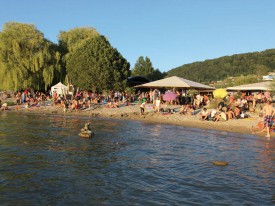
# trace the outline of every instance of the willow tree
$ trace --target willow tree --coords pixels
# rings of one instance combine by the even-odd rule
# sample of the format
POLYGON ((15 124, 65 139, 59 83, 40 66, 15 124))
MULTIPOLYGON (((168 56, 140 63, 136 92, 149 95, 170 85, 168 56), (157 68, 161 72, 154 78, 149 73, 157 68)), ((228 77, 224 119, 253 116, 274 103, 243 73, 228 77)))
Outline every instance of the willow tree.
POLYGON ((25 88, 31 86, 35 89, 45 89, 52 84, 55 78, 59 78, 61 76, 60 71, 60 54, 57 50, 57 46, 45 39, 43 34, 38 30, 35 25, 13 22, 9 22, 4 24, 2 32, 0 32, 0 89, 20 90, 25 88))
POLYGON ((70 77, 74 85, 79 87, 83 89, 91 89, 95 91, 104 91, 112 89, 116 90, 120 90, 125 89, 126 85, 130 72, 129 68, 130 66, 126 59, 114 48, 110 44, 105 37, 101 36, 97 36, 84 40, 75 50, 71 52, 67 59, 66 67, 67 73, 70 77))

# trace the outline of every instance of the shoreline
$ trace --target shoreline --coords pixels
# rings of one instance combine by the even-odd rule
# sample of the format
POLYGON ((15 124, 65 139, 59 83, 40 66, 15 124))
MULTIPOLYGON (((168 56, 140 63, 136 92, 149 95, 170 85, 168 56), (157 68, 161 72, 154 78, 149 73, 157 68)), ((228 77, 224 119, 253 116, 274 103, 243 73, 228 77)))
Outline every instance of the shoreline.
MULTIPOLYGON (((62 108, 54 106, 46 106, 26 108, 21 108, 17 110, 15 106, 11 107, 7 112, 11 111, 14 112, 22 112, 38 114, 58 114, 66 116, 71 116, 100 117, 112 119, 142 121, 150 123, 165 124, 175 125, 187 127, 203 129, 210 130, 216 130, 228 132, 232 132, 251 135, 264 137, 265 133, 256 134, 252 134, 251 129, 253 125, 256 129, 258 122, 262 119, 254 114, 249 118, 234 120, 229 120, 224 122, 220 122, 204 121, 200 120, 198 114, 194 115, 181 115, 177 112, 173 114, 169 115, 163 115, 158 113, 154 113, 151 109, 145 109, 145 115, 140 115, 139 105, 124 106, 117 108, 105 108, 102 104, 90 110, 71 111, 64 113, 62 108)), ((178 110, 180 106, 178 105, 170 105, 168 106, 178 110)), ((275 136, 272 132, 271 137, 275 136)))

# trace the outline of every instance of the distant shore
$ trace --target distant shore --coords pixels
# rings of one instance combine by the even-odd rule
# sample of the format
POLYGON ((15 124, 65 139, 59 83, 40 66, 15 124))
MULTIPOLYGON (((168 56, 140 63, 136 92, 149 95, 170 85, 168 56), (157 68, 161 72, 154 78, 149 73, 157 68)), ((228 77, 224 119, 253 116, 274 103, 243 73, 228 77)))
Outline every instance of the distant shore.
MULTIPOLYGON (((24 108, 23 107, 17 108, 14 106, 10 107, 10 110, 3 112, 10 112, 8 111, 19 112, 43 114, 58 114, 68 116, 80 116, 97 117, 112 118, 126 120, 132 120, 143 121, 153 123, 168 124, 179 125, 187 127, 199 128, 204 129, 217 130, 229 132, 235 132, 245 134, 252 134, 251 129, 252 126, 256 128, 258 123, 261 119, 257 114, 250 114, 250 117, 245 119, 231 120, 221 122, 203 121, 199 119, 199 115, 180 115, 178 111, 179 111, 180 107, 179 105, 170 105, 167 107, 175 109, 176 113, 172 114, 164 115, 160 113, 156 113, 150 108, 145 108, 145 114, 141 116, 140 112, 139 105, 122 106, 118 108, 107 108, 102 105, 95 105, 91 110, 69 111, 64 113, 63 109, 55 106, 47 106, 24 108)), ((261 136, 265 136, 265 132, 258 135, 261 136)), ((275 136, 273 133, 272 136, 275 136)))

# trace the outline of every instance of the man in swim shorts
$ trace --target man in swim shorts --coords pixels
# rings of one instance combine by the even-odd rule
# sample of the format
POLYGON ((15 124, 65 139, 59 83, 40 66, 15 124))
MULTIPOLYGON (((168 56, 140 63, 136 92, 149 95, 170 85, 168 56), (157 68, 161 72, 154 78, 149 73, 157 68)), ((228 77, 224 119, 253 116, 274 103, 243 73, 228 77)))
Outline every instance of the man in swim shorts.
POLYGON ((265 126, 267 130, 267 135, 265 136, 269 139, 267 140, 270 140, 270 130, 272 119, 273 119, 274 109, 270 103, 270 101, 267 101, 265 106, 263 107, 263 111, 265 114, 264 122, 264 126, 265 126))

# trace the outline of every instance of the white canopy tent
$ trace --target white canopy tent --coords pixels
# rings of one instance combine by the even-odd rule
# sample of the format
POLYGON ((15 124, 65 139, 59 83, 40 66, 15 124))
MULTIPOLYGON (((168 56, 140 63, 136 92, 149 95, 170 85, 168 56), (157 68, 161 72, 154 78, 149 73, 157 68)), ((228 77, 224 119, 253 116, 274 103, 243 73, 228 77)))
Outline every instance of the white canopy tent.
POLYGON ((163 88, 161 87, 170 88, 184 88, 202 90, 211 90, 212 92, 216 88, 206 85, 200 83, 185 79, 175 76, 171 76, 173 77, 170 77, 155 81, 143 84, 134 87, 141 88, 163 88))
POLYGON ((68 87, 60 82, 59 83, 51 87, 51 93, 53 94, 54 91, 56 91, 58 95, 66 95, 68 92, 68 87))
POLYGON ((273 82, 267 81, 266 82, 262 82, 250 84, 236 86, 234 87, 227 87, 226 90, 229 91, 267 91, 271 90, 271 89, 273 82))

